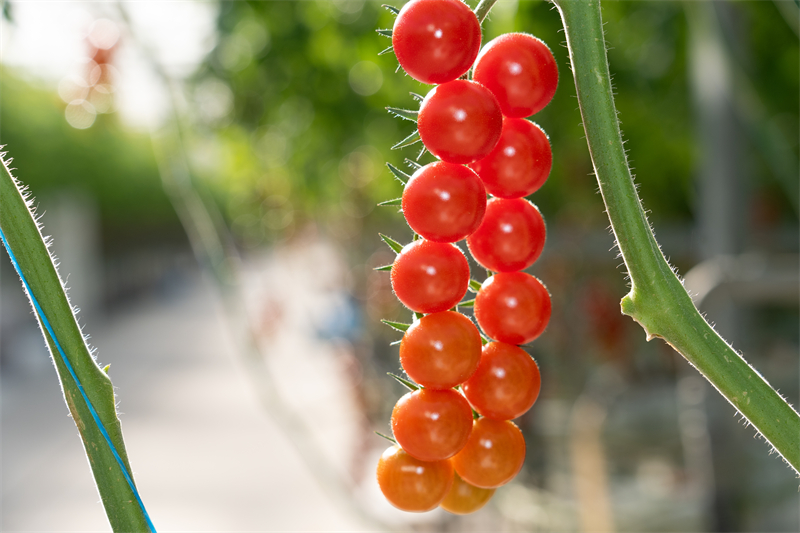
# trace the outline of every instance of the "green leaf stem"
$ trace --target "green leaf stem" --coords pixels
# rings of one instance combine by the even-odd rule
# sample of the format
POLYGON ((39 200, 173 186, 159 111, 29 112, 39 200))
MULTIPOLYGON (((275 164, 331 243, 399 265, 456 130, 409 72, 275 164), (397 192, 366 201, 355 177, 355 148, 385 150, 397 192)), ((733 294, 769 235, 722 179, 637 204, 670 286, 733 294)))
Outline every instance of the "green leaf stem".
MULTIPOLYGON (((108 434, 132 479, 133 475, 128 460, 116 411, 114 389, 109 377, 93 358, 78 324, 38 225, 30 209, 30 203, 24 189, 14 177, 4 159, 0 176, 0 226, 23 274, 42 311, 108 434)), ((145 516, 76 384, 57 349, 54 340, 47 331, 37 313, 46 343, 52 355, 68 409, 77 427, 112 529, 118 532, 149 532, 145 516)))
POLYGON ((599 0, 553 0, 562 17, 587 141, 600 189, 616 240, 630 277, 630 292, 622 299, 621 310, 644 327, 648 339, 662 338, 688 360, 764 437, 796 471, 800 471, 800 416, 747 362, 720 337, 697 310, 678 277, 665 259, 651 229, 640 201, 626 157, 616 112, 608 66, 599 0))

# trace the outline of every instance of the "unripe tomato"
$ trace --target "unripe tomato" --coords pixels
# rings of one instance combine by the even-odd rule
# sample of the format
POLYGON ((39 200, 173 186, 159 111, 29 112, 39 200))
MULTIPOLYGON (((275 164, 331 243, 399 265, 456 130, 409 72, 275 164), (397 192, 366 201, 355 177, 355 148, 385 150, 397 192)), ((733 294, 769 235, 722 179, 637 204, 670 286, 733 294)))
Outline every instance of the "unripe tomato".
POLYGON ((524 438, 518 427, 512 421, 501 421, 484 417, 474 421, 472 432, 466 445, 452 460, 454 468, 463 480, 477 487, 492 489, 508 483, 520 470, 524 462, 526 447, 524 438))
POLYGON ((438 161, 421 167, 416 171, 406 185, 402 197, 402 211, 410 227, 423 238, 436 242, 454 242, 462 239, 476 230, 480 224, 486 207, 486 192, 481 180, 475 172, 465 166, 438 161))
POLYGON ((440 159, 451 163, 466 164, 479 160, 488 155, 498 142, 502 127, 502 113, 496 99, 489 90, 476 82, 465 80, 456 80, 434 87, 425 97, 420 108, 417 125, 423 143, 431 153, 440 159))
POLYGON ((408 453, 419 460, 428 461, 436 461, 446 459, 456 454, 466 443, 472 428, 472 410, 462 395, 451 389, 439 390, 420 389, 403 396, 396 404, 392 414, 391 423, 394 436, 400 446, 408 453))
POLYGON ((551 51, 542 41, 531 35, 520 33, 510 33, 499 36, 485 45, 478 56, 473 72, 473 79, 488 87, 497 98, 505 117, 522 118, 538 112, 548 104, 555 93, 558 82, 558 69, 551 51))
POLYGON ((552 167, 552 151, 546 134, 539 126, 525 119, 512 119, 506 118, 503 122, 502 132, 495 148, 484 158, 469 165, 480 177, 489 193, 497 197, 511 199, 529 195, 536 191, 546 182, 552 167))
POLYGON ((524 272, 497 273, 487 279, 476 296, 474 308, 476 319, 486 335, 498 341, 518 345, 532 341, 542 333, 548 324, 551 313, 551 303, 548 291, 538 279, 524 272))
POLYGON ((473 374, 481 358, 482 345, 480 335, 474 324, 464 315, 451 310, 427 315, 414 323, 405 333, 400 345, 400 361, 404 370, 413 381, 428 389, 449 389, 464 382, 473 374))
POLYGON ((424 512, 434 509, 447 495, 452 485, 454 477, 453 466, 449 460, 426 462, 416 459, 396 445, 388 448, 382 455, 378 463, 377 472, 377 480, 381 490, 388 501, 396 507, 402 510, 412 512, 424 512))
POLYGON ((468 287, 470 274, 468 262, 462 251, 453 244, 432 242, 425 240, 417 240, 404 247, 393 263, 391 274, 392 287, 399 300, 411 310, 422 313, 433 313, 447 310, 455 306, 465 295, 468 287))
POLYGON ((481 31, 480 24, 476 16, 468 6, 459 0, 412 0, 403 6, 396 18, 392 33, 392 41, 393 49, 401 66, 412 78, 427 84, 439 84, 454 80, 466 72, 472 65, 480 49, 481 39, 481 31))
POLYGON ((499 420, 509 420, 519 417, 530 409, 538 397, 541 385, 541 378, 537 364, 528 353, 516 346, 499 342, 491 342, 483 347, 482 356, 477 370, 462 386, 462 391, 473 408, 483 416, 499 420))
POLYGON ((491 498, 496 489, 486 489, 477 487, 466 482, 455 472, 453 485, 445 498, 440 505, 441 508, 451 513, 461 515, 473 513, 482 508, 491 498))
POLYGON ((514 272, 522 270, 532 265, 542 252, 545 242, 546 230, 544 221, 537 207, 523 198, 511 199, 494 198, 488 202, 482 225, 466 239, 468 247, 475 260, 486 269, 495 272, 514 272))

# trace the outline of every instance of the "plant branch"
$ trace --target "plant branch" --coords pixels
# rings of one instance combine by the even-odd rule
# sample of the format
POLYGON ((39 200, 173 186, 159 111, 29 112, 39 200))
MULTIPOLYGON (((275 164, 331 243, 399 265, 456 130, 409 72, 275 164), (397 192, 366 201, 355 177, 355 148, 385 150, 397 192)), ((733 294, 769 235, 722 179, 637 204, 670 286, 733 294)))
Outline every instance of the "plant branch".
POLYGON ((630 277, 631 290, 621 301, 622 312, 637 321, 645 330, 648 340, 657 337, 662 338, 688 360, 764 437, 796 471, 800 472, 800 417, 774 389, 735 351, 718 335, 697 310, 678 277, 665 259, 651 229, 637 193, 624 149, 613 97, 605 45, 599 0, 554 0, 563 20, 584 128, 596 175, 615 237, 630 277))
POLYGON ((32 213, 24 190, 13 176, 4 157, 0 178, 0 234, 12 261, 20 276, 55 364, 66 403, 78 430, 112 529, 118 532, 143 532, 154 531, 135 487, 122 436, 121 427, 116 411, 113 385, 107 374, 97 364, 87 346, 51 257, 32 213))

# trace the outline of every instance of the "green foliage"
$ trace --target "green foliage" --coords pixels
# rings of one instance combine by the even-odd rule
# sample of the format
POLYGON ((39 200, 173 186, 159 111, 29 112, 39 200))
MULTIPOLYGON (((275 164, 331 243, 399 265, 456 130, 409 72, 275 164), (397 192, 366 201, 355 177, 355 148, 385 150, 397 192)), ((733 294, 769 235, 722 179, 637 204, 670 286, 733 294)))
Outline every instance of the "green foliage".
POLYGON ((41 197, 62 189, 75 188, 87 192, 97 199, 105 233, 118 238, 135 233, 142 235, 181 235, 178 220, 162 188, 149 137, 125 131, 119 126, 116 115, 100 115, 92 128, 81 130, 73 129, 64 119, 64 105, 56 95, 31 86, 4 69, 0 73, 0 141, 13 156, 13 166, 24 170, 27 185, 41 197))

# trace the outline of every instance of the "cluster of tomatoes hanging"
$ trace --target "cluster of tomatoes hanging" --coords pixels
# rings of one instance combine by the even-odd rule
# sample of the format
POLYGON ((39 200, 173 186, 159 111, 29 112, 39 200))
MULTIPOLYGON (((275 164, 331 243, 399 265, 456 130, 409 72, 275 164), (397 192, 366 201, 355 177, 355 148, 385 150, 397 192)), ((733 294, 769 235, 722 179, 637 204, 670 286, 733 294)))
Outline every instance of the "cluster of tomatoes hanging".
POLYGON ((526 447, 522 433, 511 420, 528 411, 538 396, 541 382, 537 364, 519 345, 532 341, 544 331, 551 314, 550 294, 538 279, 522 271, 538 259, 545 242, 545 224, 537 207, 524 198, 538 189, 549 175, 553 158, 547 136, 538 125, 524 119, 546 106, 556 90, 558 71, 548 46, 529 34, 504 34, 481 47, 481 25, 475 13, 460 0, 411 0, 399 11, 391 33, 392 48, 405 72, 420 82, 437 85, 422 99, 419 111, 389 109, 397 115, 417 121, 417 130, 404 144, 419 139, 438 160, 425 166, 410 162, 416 169, 411 177, 390 166, 401 180, 407 179, 402 198, 386 204, 399 204, 416 237, 406 247, 384 236, 398 254, 391 268, 392 287, 398 299, 416 315, 413 324, 388 323, 405 332, 400 345, 400 362, 409 380, 397 377, 412 390, 396 403, 391 422, 395 444, 383 453, 377 468, 378 483, 386 499, 401 510, 423 512, 439 506, 460 515, 478 510, 491 498, 494 489, 509 482, 522 468, 526 447), (470 269, 464 253, 454 243, 465 238, 473 258, 491 274, 482 284, 470 279, 470 269), (472 305, 484 338, 470 319, 455 309, 472 305), (469 289, 478 293, 473 301, 461 301, 469 289), (465 76, 472 67, 472 80, 465 76))

